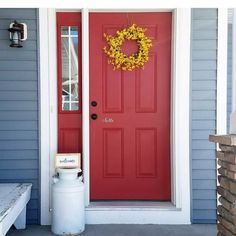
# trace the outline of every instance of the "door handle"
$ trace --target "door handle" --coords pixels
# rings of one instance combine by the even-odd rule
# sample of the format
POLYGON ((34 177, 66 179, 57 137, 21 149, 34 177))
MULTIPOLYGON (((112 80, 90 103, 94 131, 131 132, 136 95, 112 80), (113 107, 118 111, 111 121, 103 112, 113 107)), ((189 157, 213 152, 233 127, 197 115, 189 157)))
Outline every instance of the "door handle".
POLYGON ((92 120, 96 120, 98 116, 96 115, 98 114, 93 113, 92 115, 91 113, 91 118, 92 120))
POLYGON ((97 106, 97 102, 96 101, 92 101, 91 104, 91 106, 96 107, 97 106))

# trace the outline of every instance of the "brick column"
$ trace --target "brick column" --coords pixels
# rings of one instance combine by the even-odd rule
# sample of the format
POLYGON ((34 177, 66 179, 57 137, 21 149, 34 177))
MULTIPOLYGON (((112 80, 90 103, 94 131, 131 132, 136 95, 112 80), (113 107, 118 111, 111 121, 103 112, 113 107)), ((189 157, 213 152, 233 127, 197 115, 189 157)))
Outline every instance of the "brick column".
POLYGON ((217 208, 218 214, 217 218, 218 222, 217 224, 218 232, 217 236, 236 236, 236 135, 210 135, 209 140, 212 142, 218 143, 220 149, 217 153, 217 160, 219 167, 218 172, 218 176, 219 186, 217 186, 217 191, 219 195, 219 204, 217 208))

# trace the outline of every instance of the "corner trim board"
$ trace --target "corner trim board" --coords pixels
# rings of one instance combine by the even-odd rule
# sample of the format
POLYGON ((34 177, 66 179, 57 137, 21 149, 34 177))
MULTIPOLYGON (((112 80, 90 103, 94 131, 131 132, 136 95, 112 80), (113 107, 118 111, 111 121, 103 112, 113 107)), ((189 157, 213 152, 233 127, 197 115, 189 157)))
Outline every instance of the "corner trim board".
POLYGON ((228 40, 227 42, 228 36, 227 38, 228 32, 228 12, 227 8, 218 8, 218 33, 217 54, 217 110, 216 129, 217 134, 226 134, 227 132, 227 54, 228 40))

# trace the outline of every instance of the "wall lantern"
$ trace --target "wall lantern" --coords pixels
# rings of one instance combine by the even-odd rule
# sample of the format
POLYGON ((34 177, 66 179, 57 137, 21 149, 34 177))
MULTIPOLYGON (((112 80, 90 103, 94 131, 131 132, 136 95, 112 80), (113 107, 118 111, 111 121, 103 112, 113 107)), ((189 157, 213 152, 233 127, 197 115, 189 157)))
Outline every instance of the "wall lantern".
POLYGON ((10 47, 16 48, 20 48, 24 46, 21 45, 21 42, 27 39, 27 25, 24 23, 19 23, 15 20, 14 22, 10 24, 10 26, 8 30, 10 33, 10 40, 11 42, 10 47))

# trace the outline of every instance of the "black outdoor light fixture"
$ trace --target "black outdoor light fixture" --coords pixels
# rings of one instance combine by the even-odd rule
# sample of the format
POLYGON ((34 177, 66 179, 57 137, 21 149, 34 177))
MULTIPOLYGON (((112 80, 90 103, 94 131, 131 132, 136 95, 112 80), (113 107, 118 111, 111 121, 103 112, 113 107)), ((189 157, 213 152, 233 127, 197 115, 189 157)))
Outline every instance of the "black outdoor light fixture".
POLYGON ((14 22, 10 24, 10 26, 8 30, 10 33, 10 40, 11 42, 10 47, 17 48, 22 48, 21 42, 27 39, 27 25, 24 23, 19 23, 15 20, 14 22))

